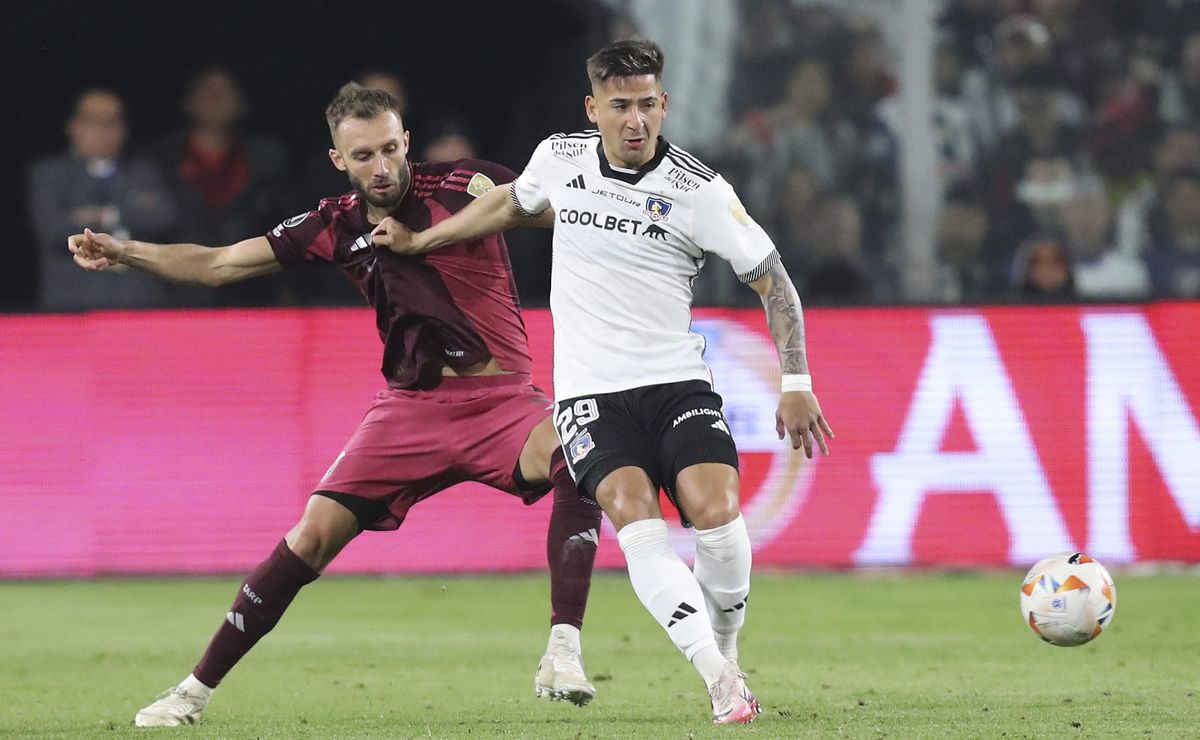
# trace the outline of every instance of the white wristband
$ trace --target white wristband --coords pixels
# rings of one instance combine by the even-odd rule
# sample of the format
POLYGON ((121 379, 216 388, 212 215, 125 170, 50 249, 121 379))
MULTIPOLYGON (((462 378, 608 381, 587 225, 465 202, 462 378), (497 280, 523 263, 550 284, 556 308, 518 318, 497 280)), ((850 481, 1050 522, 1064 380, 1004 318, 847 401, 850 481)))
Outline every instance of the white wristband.
POLYGON ((781 388, 783 392, 804 391, 811 392, 813 388, 811 374, 783 374, 782 379, 781 388))

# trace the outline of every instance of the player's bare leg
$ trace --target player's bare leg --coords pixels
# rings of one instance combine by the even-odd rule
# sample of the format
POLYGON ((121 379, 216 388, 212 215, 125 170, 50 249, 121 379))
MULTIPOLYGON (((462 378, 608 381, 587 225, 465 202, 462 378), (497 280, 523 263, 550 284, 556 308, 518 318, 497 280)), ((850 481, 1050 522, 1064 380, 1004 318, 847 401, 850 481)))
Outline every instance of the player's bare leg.
POLYGON ((696 528, 695 576, 700 585, 718 649, 731 665, 724 668, 718 681, 709 685, 715 723, 750 722, 762 709, 745 684, 745 675, 738 667, 737 638, 745 619, 750 586, 751 548, 744 521, 739 512, 738 473, 733 467, 719 463, 703 463, 687 467, 678 474, 676 481, 676 495, 680 506, 696 528))
POLYGON ((327 565, 359 532, 358 522, 350 511, 340 504, 324 496, 315 495, 310 498, 300 522, 292 528, 269 556, 244 581, 220 628, 216 632, 203 656, 190 675, 136 715, 134 721, 137 726, 177 726, 199 722, 215 688, 234 665, 266 634, 273 628, 300 589, 317 578, 327 565))
POLYGON ((598 540, 601 511, 580 496, 568 471, 552 421, 548 416, 532 431, 521 456, 520 464, 523 477, 530 482, 550 480, 554 486, 553 508, 547 534, 547 556, 551 579, 551 628, 546 650, 535 673, 535 695, 543 698, 567 700, 581 707, 595 697, 595 687, 586 677, 580 638, 598 540))

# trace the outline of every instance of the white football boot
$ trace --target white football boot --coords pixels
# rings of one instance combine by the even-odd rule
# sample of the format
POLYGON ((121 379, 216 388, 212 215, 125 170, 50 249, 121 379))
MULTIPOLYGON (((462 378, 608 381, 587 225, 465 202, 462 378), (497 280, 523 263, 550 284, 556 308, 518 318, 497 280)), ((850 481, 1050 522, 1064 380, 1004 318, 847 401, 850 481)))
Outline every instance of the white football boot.
POLYGON ((162 693, 156 701, 137 712, 134 721, 136 727, 171 727, 198 724, 202 719, 202 713, 211 699, 212 690, 193 680, 182 683, 162 693))
POLYGON ((587 679, 583 662, 580 652, 570 640, 564 630, 556 626, 552 631, 545 655, 540 660, 535 677, 535 696, 558 700, 566 700, 581 707, 592 701, 596 693, 596 689, 587 679))
POLYGON ((745 684, 746 674, 740 671, 736 663, 728 660, 719 678, 709 688, 712 704, 713 720, 714 724, 741 724, 753 722, 756 717, 762 710, 757 699, 745 684))

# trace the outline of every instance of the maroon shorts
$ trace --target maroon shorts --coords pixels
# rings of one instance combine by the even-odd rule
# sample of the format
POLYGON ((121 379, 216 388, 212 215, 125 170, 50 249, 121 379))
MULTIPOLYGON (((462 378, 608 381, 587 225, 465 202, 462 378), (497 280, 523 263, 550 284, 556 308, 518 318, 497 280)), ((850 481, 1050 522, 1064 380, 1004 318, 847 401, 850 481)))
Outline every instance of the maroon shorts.
POLYGON ((480 482, 522 498, 530 505, 550 489, 548 484, 535 490, 519 490, 513 475, 521 452, 533 428, 550 414, 551 402, 526 374, 445 379, 435 391, 385 389, 378 393, 359 426, 317 487, 317 492, 339 501, 355 512, 363 529, 393 530, 399 527, 412 505, 455 484, 468 481, 480 482))

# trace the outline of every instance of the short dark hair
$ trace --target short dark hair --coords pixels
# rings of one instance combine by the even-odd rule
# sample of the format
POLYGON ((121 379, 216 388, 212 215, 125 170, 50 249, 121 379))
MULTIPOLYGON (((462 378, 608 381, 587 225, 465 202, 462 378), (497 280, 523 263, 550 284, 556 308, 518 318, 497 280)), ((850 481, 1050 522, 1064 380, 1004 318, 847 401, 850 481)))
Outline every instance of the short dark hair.
POLYGON ((661 48, 651 40, 631 39, 614 42, 592 55, 587 61, 586 67, 588 76, 593 85, 599 85, 615 77, 629 77, 651 74, 660 82, 665 60, 661 48))
POLYGON ((383 90, 364 87, 356 82, 350 82, 342 87, 326 109, 326 119, 332 137, 336 132, 338 125, 347 118, 356 118, 369 120, 384 112, 392 111, 402 123, 401 104, 394 96, 383 90))

